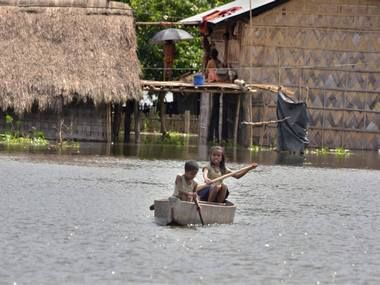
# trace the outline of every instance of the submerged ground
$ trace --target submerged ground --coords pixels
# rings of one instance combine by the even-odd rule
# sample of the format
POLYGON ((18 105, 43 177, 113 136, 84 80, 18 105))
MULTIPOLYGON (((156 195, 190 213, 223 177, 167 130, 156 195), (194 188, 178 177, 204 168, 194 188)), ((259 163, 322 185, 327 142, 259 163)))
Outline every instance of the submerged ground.
POLYGON ((86 145, 79 150, 67 151, 59 154, 55 151, 14 152, 8 149, 0 151, 0 241, 0 281, 5 284, 122 284, 131 283, 208 284, 212 283, 255 284, 378 284, 380 280, 378 269, 380 265, 380 214, 378 207, 380 200, 380 154, 360 152, 345 157, 308 155, 304 158, 280 155, 273 152, 256 153, 231 149, 226 152, 230 168, 239 168, 251 161, 258 161, 260 167, 238 181, 232 178, 226 181, 231 190, 230 200, 238 205, 234 225, 213 225, 202 227, 161 227, 156 225, 149 206, 155 198, 166 197, 172 193, 174 176, 182 171, 185 159, 197 159, 203 165, 207 159, 207 147, 122 146, 86 145))

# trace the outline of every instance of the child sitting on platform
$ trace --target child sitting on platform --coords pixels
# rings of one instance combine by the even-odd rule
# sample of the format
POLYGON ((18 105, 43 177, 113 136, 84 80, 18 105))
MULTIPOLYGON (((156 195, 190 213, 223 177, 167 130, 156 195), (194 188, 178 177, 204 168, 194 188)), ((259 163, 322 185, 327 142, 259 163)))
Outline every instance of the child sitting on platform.
POLYGON ((197 196, 197 192, 203 189, 209 185, 205 184, 199 184, 194 181, 199 169, 199 164, 195 161, 187 161, 185 164, 185 173, 181 175, 177 175, 175 182, 175 189, 173 195, 178 198, 185 201, 193 201, 197 196))

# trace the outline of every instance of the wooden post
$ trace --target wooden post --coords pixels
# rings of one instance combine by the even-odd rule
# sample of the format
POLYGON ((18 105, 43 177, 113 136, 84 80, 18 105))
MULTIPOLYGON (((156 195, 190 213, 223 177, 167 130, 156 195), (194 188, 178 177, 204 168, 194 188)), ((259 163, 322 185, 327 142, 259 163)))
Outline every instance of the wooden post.
POLYGON ((199 144, 201 145, 205 145, 207 144, 208 132, 210 121, 210 100, 211 96, 210 93, 201 93, 200 111, 199 122, 199 144))
MULTIPOLYGON (((262 92, 263 100, 263 109, 262 116, 261 120, 264 121, 266 120, 268 108, 266 102, 266 96, 267 92, 262 92)), ((266 127, 264 124, 260 129, 259 146, 262 147, 264 143, 264 137, 266 129, 266 127)), ((270 145, 269 141, 268 143, 267 141, 268 145, 270 145)))
POLYGON ((234 136, 233 141, 234 139, 234 145, 238 144, 237 143, 238 132, 239 124, 240 111, 241 99, 241 94, 239 94, 237 100, 237 104, 235 116, 234 127, 234 136))
POLYGON ((64 118, 63 111, 64 105, 64 101, 63 96, 60 96, 60 97, 57 102, 57 136, 59 144, 61 144, 62 146, 63 140, 63 136, 62 131, 63 133, 64 118))
POLYGON ((107 143, 111 143, 112 139, 112 122, 111 118, 112 114, 112 105, 113 104, 109 103, 107 104, 106 105, 106 141, 107 143))
POLYGON ((188 110, 186 110, 184 114, 184 131, 186 134, 190 133, 190 111, 188 110))
MULTIPOLYGON (((243 111, 242 113, 243 117, 243 121, 251 122, 252 120, 252 98, 250 93, 245 93, 243 96, 243 111)), ((242 132, 242 145, 245 147, 250 147, 252 144, 252 130, 251 126, 247 125, 243 125, 242 132)))
POLYGON ((138 106, 138 101, 135 101, 134 106, 134 119, 135 127, 134 125, 135 133, 135 143, 138 144, 139 144, 141 140, 140 135, 140 112, 138 106))
POLYGON ((114 110, 112 118, 111 116, 112 124, 112 141, 116 143, 117 142, 119 141, 119 134, 122 116, 122 106, 120 103, 114 105, 114 110))
POLYGON ((130 141, 131 122, 131 115, 134 111, 134 101, 127 101, 126 106, 125 116, 124 125, 124 143, 129 143, 130 141))
POLYGON ((222 141, 222 137, 223 119, 223 93, 221 93, 219 99, 219 111, 218 128, 218 140, 220 144, 222 141))
POLYGON ((166 110, 164 101, 165 97, 165 93, 161 92, 159 95, 160 113, 160 121, 161 125, 160 129, 162 136, 165 136, 166 132, 166 121, 165 123, 166 110))
POLYGON ((325 121, 326 113, 325 109, 326 103, 325 105, 326 99, 326 90, 324 89, 322 90, 323 94, 323 102, 322 109, 323 107, 322 112, 322 126, 321 137, 322 143, 321 141, 322 147, 323 148, 324 146, 324 141, 325 137, 324 139, 325 133, 325 121))

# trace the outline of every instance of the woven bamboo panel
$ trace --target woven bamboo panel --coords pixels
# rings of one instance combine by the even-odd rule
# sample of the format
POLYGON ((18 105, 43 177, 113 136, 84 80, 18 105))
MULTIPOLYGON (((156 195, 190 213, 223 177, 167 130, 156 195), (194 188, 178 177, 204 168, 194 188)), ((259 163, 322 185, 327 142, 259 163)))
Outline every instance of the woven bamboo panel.
POLYGON ((275 127, 268 126, 266 127, 255 127, 253 130, 253 144, 257 145, 272 146, 276 146, 277 138, 277 128, 275 127))
MULTIPOLYGON (((255 67, 251 68, 253 83, 268 84, 274 84, 278 83, 278 69, 273 67, 264 68, 258 67, 255 67)), ((249 70, 245 72, 249 72, 249 70)))
MULTIPOLYGON (((322 15, 315 15, 313 11, 291 10, 287 6, 285 14, 280 10, 272 11, 261 16, 254 23, 259 26, 263 25, 272 26, 283 26, 306 27, 324 28, 328 27, 333 28, 343 28, 352 27, 353 29, 372 30, 378 30, 380 26, 380 19, 379 15, 370 15, 370 12, 362 15, 354 13, 350 14, 322 15)), ((376 5, 374 9, 377 9, 376 5)))
MULTIPOLYGON (((365 108, 366 93, 362 92, 345 92, 344 94, 344 105, 343 102, 339 105, 336 106, 344 106, 344 108, 360 110, 364 110, 365 108)), ((326 107, 330 107, 327 103, 326 106, 326 107)), ((340 98, 342 98, 343 97, 341 94, 340 98)), ((329 93, 335 93, 330 91, 329 93)))
POLYGON ((251 46, 253 47, 248 47, 242 50, 242 55, 240 59, 241 64, 246 63, 252 62, 252 66, 278 66, 278 59, 277 48, 273 47, 255 46, 251 46))
POLYGON ((342 147, 350 149, 376 149, 380 144, 379 135, 371 134, 366 134, 364 137, 363 133, 357 132, 347 132, 342 134, 342 147))
POLYGON ((280 69, 279 79, 280 85, 289 86, 302 86, 302 70, 301 70, 297 68, 282 68, 284 69, 280 69))
MULTIPOLYGON (((105 108, 101 106, 95 109, 93 106, 81 104, 82 105, 72 105, 65 107, 63 115, 64 125, 62 129, 62 135, 64 139, 90 140, 95 141, 105 141, 105 108)), ((58 118, 57 114, 53 112, 45 111, 47 112, 29 113, 25 114, 22 118, 19 119, 21 123, 21 128, 24 133, 28 133, 33 129, 44 132, 46 138, 53 140, 57 139, 57 135, 59 127, 58 118)), ((0 129, 5 127, 0 126, 0 129)), ((0 115, 1 119, 3 115, 0 115)))
POLYGON ((304 66, 305 64, 305 51, 304 49, 292 48, 277 48, 276 50, 278 59, 278 63, 275 63, 283 66, 304 66))
MULTIPOLYGON (((365 112, 351 111, 346 111, 344 112, 343 113, 343 115, 344 128, 349 129, 355 129, 359 130, 364 129, 365 112)), ((342 112, 338 112, 341 114, 342 112)))
POLYGON ((309 121, 310 126, 315 127, 317 127, 322 128, 324 124, 324 117, 323 113, 318 110, 313 110, 309 109, 308 111, 309 121))
POLYGON ((368 90, 371 91, 375 91, 380 92, 380 73, 372 73, 368 75, 368 90))
MULTIPOLYGON (((295 91, 295 98, 306 102, 310 119, 310 131, 309 136, 312 146, 319 146, 378 149, 380 133, 380 70, 380 2, 376 0, 295 0, 289 1, 255 17, 253 27, 246 23, 242 30, 240 66, 246 68, 249 62, 251 63, 251 73, 245 70, 238 73, 240 78, 253 83, 282 85, 295 91)), ((263 121, 272 119, 275 109, 276 99, 272 96, 264 95, 260 103, 254 101, 255 120, 263 121)), ((271 128, 254 128, 259 134, 254 134, 255 138, 259 137, 261 142, 269 143, 275 133, 270 132, 271 128)))
POLYGON ((373 111, 380 112, 380 94, 378 93, 370 93, 366 94, 366 102, 365 109, 373 111))
POLYGON ((377 132, 377 136, 379 136, 380 138, 380 113, 365 113, 364 128, 364 129, 368 131, 377 132))
POLYGON ((230 40, 229 43, 229 52, 230 58, 229 56, 229 60, 228 64, 237 63, 240 61, 240 45, 239 41, 235 40, 230 40))
MULTIPOLYGON (((327 110, 323 111, 319 110, 320 111, 317 111, 323 119, 322 127, 325 129, 341 129, 345 127, 346 126, 345 122, 348 118, 344 117, 344 112, 340 111, 331 111, 327 110)), ((309 126, 313 127, 315 126, 311 125, 309 126)))
POLYGON ((380 35, 380 31, 372 31, 368 32, 362 31, 336 30, 310 28, 288 27, 259 27, 255 26, 249 34, 251 44, 252 43, 259 43, 266 46, 297 47, 305 49, 312 49, 335 50, 350 51, 373 52, 380 52, 380 46, 375 42, 380 35))
MULTIPOLYGON (((323 105, 319 105, 318 107, 323 106, 327 108, 340 108, 345 105, 344 104, 345 97, 344 94, 346 94, 342 91, 337 91, 325 90, 327 91, 319 90, 315 90, 315 92, 318 92, 322 94, 324 93, 324 99, 321 100, 323 100, 321 103, 325 102, 324 103, 323 105)), ((311 103, 310 106, 318 106, 315 104, 311 103)))

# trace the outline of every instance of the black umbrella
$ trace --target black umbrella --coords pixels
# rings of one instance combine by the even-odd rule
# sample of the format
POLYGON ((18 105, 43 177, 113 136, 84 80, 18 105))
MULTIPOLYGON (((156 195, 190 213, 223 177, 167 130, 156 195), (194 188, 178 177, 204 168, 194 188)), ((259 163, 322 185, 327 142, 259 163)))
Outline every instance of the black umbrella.
POLYGON ((177 41, 189 39, 190 39, 194 38, 187 32, 185 30, 172 28, 168 28, 161 31, 157 33, 152 37, 151 42, 154 43, 162 43, 166 41, 177 41))

